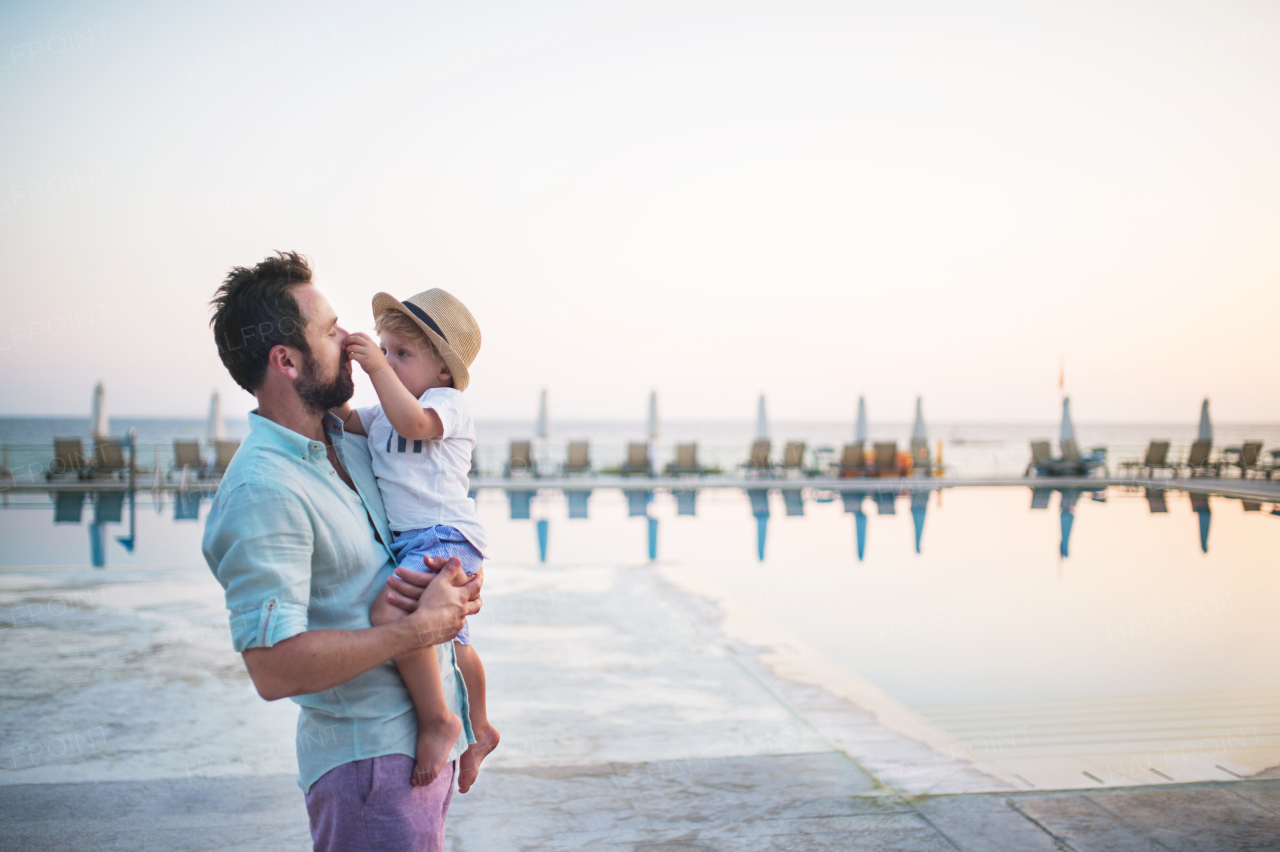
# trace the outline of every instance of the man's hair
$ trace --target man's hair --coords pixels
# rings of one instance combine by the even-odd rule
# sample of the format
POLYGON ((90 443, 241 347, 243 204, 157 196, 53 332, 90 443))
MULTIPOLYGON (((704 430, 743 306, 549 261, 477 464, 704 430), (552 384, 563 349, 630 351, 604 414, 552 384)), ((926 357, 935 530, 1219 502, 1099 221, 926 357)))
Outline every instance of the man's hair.
POLYGON ((294 288, 311 283, 312 271, 306 258, 294 252, 276 252, 274 257, 268 257, 253 267, 233 267, 211 302, 214 313, 210 321, 221 360, 237 384, 251 393, 261 387, 268 365, 269 353, 275 345, 287 345, 309 355, 310 349, 305 337, 306 318, 302 313, 293 292, 294 288))

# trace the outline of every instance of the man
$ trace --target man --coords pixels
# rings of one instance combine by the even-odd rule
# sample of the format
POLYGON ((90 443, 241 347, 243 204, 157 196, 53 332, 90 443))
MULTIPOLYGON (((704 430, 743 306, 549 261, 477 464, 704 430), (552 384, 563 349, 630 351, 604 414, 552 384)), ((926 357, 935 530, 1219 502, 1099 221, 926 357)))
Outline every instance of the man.
POLYGON ((466 616, 479 611, 482 571, 468 581, 456 559, 428 563, 439 575, 396 568, 387 544, 392 541, 364 438, 343 433, 340 421, 327 411, 349 400, 355 387, 336 314, 313 282, 308 261, 294 253, 278 253, 251 268, 234 267, 214 297, 212 325, 222 361, 235 380, 258 399, 248 434, 222 479, 207 521, 203 543, 205 558, 225 591, 233 640, 260 695, 268 701, 288 697, 300 705, 296 747, 315 850, 443 850, 445 821, 459 756, 468 744, 465 730, 449 753, 450 762, 431 785, 411 787, 416 740, 415 714, 409 694, 390 660, 411 651, 434 644, 449 710, 468 719, 466 695, 454 660, 452 642, 466 616), (369 606, 384 586, 390 586, 390 601, 410 614, 389 625, 370 627, 369 606))

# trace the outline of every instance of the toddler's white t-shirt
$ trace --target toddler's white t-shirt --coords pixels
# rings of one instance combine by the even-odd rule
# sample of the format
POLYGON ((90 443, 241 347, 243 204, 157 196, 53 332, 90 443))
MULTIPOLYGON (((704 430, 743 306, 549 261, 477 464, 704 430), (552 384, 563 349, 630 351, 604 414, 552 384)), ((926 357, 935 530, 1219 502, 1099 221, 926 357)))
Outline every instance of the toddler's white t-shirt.
POLYGON ((443 438, 427 440, 409 440, 397 434, 379 405, 356 410, 368 437, 373 470, 378 482, 390 528, 394 532, 428 528, 440 524, 454 526, 483 556, 487 549, 487 537, 476 512, 474 500, 468 496, 471 459, 476 441, 473 420, 462 393, 452 387, 429 388, 419 399, 422 407, 437 412, 443 427, 443 438))

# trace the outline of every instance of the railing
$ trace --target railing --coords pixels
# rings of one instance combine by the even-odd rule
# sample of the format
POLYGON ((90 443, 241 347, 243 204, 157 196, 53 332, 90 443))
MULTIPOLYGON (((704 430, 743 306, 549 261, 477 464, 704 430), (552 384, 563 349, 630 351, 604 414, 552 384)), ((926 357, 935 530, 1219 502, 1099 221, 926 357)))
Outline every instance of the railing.
MULTIPOLYGON (((1024 441, 1009 441, 974 443, 942 441, 942 462, 947 476, 1013 476, 1023 474, 1029 459, 1029 448, 1024 441)), ((0 467, 10 472, 12 482, 37 483, 50 474, 71 474, 54 461, 52 440, 47 444, 8 444, 0 446, 0 467)), ((748 443, 697 443, 697 459, 700 466, 714 472, 735 473, 741 470, 751 450, 748 443)), ((177 477, 181 472, 175 469, 173 445, 169 444, 139 444, 135 454, 139 484, 152 481, 158 468, 162 477, 177 477)), ((478 443, 475 453, 476 467, 483 478, 499 477, 505 474, 510 452, 508 442, 478 443)), ((627 459, 627 443, 622 441, 590 441, 591 470, 598 473, 617 471, 627 459)), ((567 441, 561 440, 534 442, 533 457, 540 474, 559 475, 567 456, 567 441)), ((803 469, 831 474, 838 465, 841 449, 839 445, 806 446, 803 469)), ((1116 471, 1120 462, 1143 459, 1147 445, 1112 444, 1106 447, 1109 468, 1116 471)), ((654 473, 662 473, 676 457, 676 441, 658 441, 652 449, 654 473)), ((1172 465, 1185 461, 1191 445, 1174 445, 1167 456, 1172 465)), ((770 458, 780 464, 785 440, 774 440, 770 458)), ((207 463, 213 456, 213 447, 201 444, 201 454, 207 463)), ((93 445, 87 441, 83 450, 87 459, 93 459, 93 445)), ((937 462, 938 442, 930 443, 931 457, 937 462)), ((1269 464, 1272 458, 1266 454, 1262 462, 1269 464)), ((906 443, 899 442, 899 450, 906 450, 906 443)))

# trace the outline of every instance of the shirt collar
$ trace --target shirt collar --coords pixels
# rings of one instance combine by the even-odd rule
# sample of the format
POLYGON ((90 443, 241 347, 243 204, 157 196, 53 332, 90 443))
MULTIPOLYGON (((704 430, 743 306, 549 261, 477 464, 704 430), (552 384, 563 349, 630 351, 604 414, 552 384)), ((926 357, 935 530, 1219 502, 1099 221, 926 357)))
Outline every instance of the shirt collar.
POLYGON ((343 421, 330 411, 326 411, 322 419, 323 423, 327 430, 340 435, 344 433, 343 421))
MULTIPOLYGON (((309 458, 326 457, 326 448, 322 442, 312 440, 303 435, 259 415, 256 409, 248 414, 250 433, 265 443, 273 446, 292 456, 305 460, 309 458)), ((332 434, 342 435, 342 421, 330 412, 326 412, 323 418, 324 427, 332 434)))

